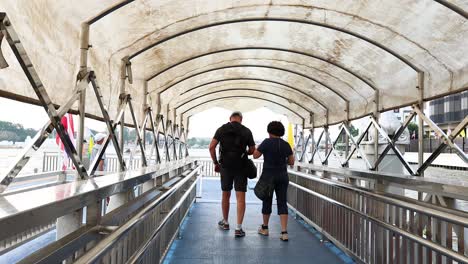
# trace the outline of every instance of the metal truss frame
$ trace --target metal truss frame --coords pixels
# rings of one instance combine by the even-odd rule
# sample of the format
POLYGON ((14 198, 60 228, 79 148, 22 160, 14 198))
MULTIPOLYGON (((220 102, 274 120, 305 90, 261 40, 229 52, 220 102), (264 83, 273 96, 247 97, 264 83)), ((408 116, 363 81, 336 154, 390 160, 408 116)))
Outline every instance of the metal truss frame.
MULTIPOLYGON (((78 98, 83 88, 77 85, 74 93, 67 103, 57 110, 51 100, 21 41, 13 27, 8 17, 5 13, 0 13, 0 30, 5 38, 26 76, 39 100, 49 117, 49 121, 43 128, 34 138, 32 142, 19 157, 14 164, 0 180, 0 193, 2 193, 24 167, 33 153, 39 148, 54 128, 63 144, 65 150, 75 167, 80 178, 84 179, 89 178, 88 174, 67 132, 61 122, 61 118, 71 108, 73 104, 78 98)), ((3 64, 4 68, 8 65, 3 64)))
POLYGON ((169 122, 164 122, 164 117, 163 115, 159 115, 159 118, 158 118, 161 125, 163 131, 164 141, 164 145, 165 155, 166 161, 171 161, 171 159, 169 149, 167 130, 168 126, 167 126, 169 122))
MULTIPOLYGON (((307 148, 311 145, 311 156, 308 162, 312 164, 316 154, 318 156, 322 165, 326 165, 331 154, 335 154, 338 158, 342 167, 348 167, 349 161, 356 151, 360 154, 366 165, 369 170, 377 170, 378 166, 388 154, 391 149, 411 176, 420 176, 428 167, 442 152, 448 146, 454 149, 457 155, 468 164, 468 155, 463 152, 453 141, 463 130, 468 124, 468 116, 463 119, 449 136, 445 133, 429 118, 422 112, 417 104, 414 104, 413 110, 404 122, 392 136, 388 135, 383 128, 379 125, 377 120, 374 116, 370 116, 365 130, 358 136, 357 141, 350 133, 349 125, 345 122, 341 123, 339 133, 333 142, 330 142, 329 135, 327 127, 322 131, 315 143, 310 133, 306 138, 302 132, 295 133, 296 142, 299 142, 295 147, 295 154, 299 161, 303 162, 306 156, 307 148), (411 165, 405 160, 403 155, 396 146, 396 142, 408 126, 412 119, 417 116, 422 119, 440 137, 445 140, 417 169, 413 169, 411 165), (372 164, 362 150, 361 144, 366 135, 370 133, 371 126, 377 130, 378 134, 382 135, 387 142, 387 144, 376 160, 372 164), (343 161, 336 151, 336 145, 343 134, 349 138, 349 144, 353 147, 343 161), (319 150, 320 142, 321 144, 324 134, 327 142, 330 143, 331 149, 325 148, 325 157, 321 156, 319 150)), ((423 140, 421 136, 418 140, 423 140)))
POLYGON ((423 113, 417 105, 412 106, 414 110, 419 116, 419 117, 423 119, 429 127, 435 131, 439 137, 443 137, 444 141, 424 162, 417 170, 418 175, 419 174, 423 173, 426 168, 438 157, 447 146, 449 146, 456 151, 456 154, 466 163, 468 163, 468 155, 463 152, 453 141, 463 130, 468 124, 468 116, 466 116, 455 128, 449 136, 441 130, 434 122, 423 113))
MULTIPOLYGON (((5 190, 25 166, 29 160, 45 141, 51 133, 55 130, 63 143, 65 150, 73 164, 78 176, 82 179, 92 178, 110 142, 114 145, 121 170, 126 170, 126 166, 118 139, 115 131, 118 125, 121 124, 127 106, 130 112, 133 123, 137 133, 136 144, 140 149, 142 157, 142 165, 147 166, 146 146, 143 140, 144 133, 147 129, 147 122, 151 123, 149 130, 153 136, 153 144, 151 152, 156 150, 156 162, 161 163, 160 152, 158 148, 159 133, 159 125, 162 125, 165 144, 166 160, 171 161, 167 137, 167 133, 163 116, 159 115, 154 120, 151 108, 147 108, 141 125, 138 124, 130 94, 122 93, 119 98, 120 103, 115 118, 111 120, 108 112, 103 102, 103 97, 94 71, 85 68, 80 70, 75 87, 70 98, 57 109, 51 100, 42 82, 18 36, 6 14, 0 12, 0 43, 5 38, 13 52, 39 100, 40 104, 48 114, 49 120, 35 136, 31 142, 17 158, 4 175, 0 175, 0 194, 5 190), (75 146, 61 122, 61 118, 70 111, 74 104, 83 97, 90 83, 92 87, 105 123, 108 133, 101 148, 87 170, 84 166, 75 146)), ((185 145, 186 157, 188 153, 187 146, 180 138, 183 133, 185 141, 186 135, 184 131, 172 126, 172 121, 166 121, 170 127, 170 135, 173 140, 173 159, 183 159, 182 146, 185 145), (176 149, 176 140, 179 144, 179 155, 176 149)), ((0 49, 0 70, 9 66, 0 49)))
POLYGON ((171 122, 173 121, 168 119, 166 122, 167 132, 166 136, 166 140, 169 138, 172 140, 168 146, 170 149, 168 153, 168 154, 170 157, 172 152, 172 160, 178 160, 176 146, 175 127, 176 125, 171 122))
POLYGON ((155 159, 157 164, 161 164, 161 159, 160 152, 158 147, 159 141, 159 127, 160 121, 159 123, 160 118, 154 119, 153 116, 153 111, 151 107, 147 107, 147 114, 150 120, 151 120, 150 125, 151 123, 150 130, 151 131, 153 138, 153 142, 150 151, 149 160, 151 160, 153 155, 153 152, 155 152, 155 159))

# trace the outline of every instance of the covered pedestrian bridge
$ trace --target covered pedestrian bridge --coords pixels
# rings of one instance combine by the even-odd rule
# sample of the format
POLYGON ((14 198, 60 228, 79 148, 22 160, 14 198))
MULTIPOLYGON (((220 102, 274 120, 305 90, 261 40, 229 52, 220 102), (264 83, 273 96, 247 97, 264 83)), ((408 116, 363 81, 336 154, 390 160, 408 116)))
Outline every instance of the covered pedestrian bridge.
MULTIPOLYGON (((468 91, 468 2, 459 0, 338 1, 262 0, 228 1, 83 0, 76 2, 2 0, 0 4, 0 96, 43 107, 50 119, 0 179, 0 254, 6 254, 36 241, 35 248, 21 258, 21 263, 153 263, 162 262, 229 263, 240 259, 248 263, 308 262, 315 258, 322 263, 356 262, 361 263, 468 263, 468 208, 458 206, 468 201, 468 178, 424 177, 425 171, 447 147, 466 165, 468 156, 453 140, 466 129, 468 118, 466 114, 450 134, 443 131, 424 111, 424 104, 434 99, 468 91), (216 177, 209 161, 191 156, 186 143, 192 116, 217 105, 231 110, 250 111, 263 106, 285 115, 295 126, 295 166, 289 170, 290 180, 288 202, 294 234, 288 247, 248 235, 242 243, 200 229, 215 224, 219 214, 212 177, 216 177), (23 168, 52 132, 58 135, 71 162, 70 170, 17 178, 23 168), (86 166, 83 161, 83 148, 85 117, 106 123, 107 135, 97 156, 86 166), (397 143, 414 117, 418 120, 419 154, 415 165, 406 160, 397 143), (412 109, 400 126, 390 130, 380 119, 389 111, 408 106, 412 109), (424 125, 444 141, 426 158, 423 151, 424 125), (102 174, 95 171, 107 148, 115 149, 115 171, 102 174), (74 143, 60 119, 68 113, 79 115, 77 139, 74 143), (133 127, 136 131, 135 147, 130 154, 124 152, 124 127, 133 127), (350 123, 357 118, 367 123, 356 138, 351 135, 350 123), (36 242, 54 229, 58 238, 39 247, 36 242), (402 168, 399 172, 383 170, 391 158, 402 168), (362 169, 348 168, 356 153, 361 158, 362 169), (329 130, 334 125, 339 134, 333 139, 329 130), (335 156, 338 166, 327 166, 335 156), (57 176, 51 183, 43 179, 57 176)), ((245 221, 254 226, 256 220, 250 211, 245 221)), ((251 208, 258 211, 258 202, 252 196, 251 208)))

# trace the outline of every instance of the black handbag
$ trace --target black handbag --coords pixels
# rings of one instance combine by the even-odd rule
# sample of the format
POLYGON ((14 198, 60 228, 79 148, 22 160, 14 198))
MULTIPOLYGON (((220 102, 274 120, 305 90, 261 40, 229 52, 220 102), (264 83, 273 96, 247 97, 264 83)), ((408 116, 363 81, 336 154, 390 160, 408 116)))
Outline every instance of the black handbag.
POLYGON ((254 192, 257 197, 262 201, 273 196, 274 188, 274 186, 272 182, 264 177, 260 177, 254 189, 254 192))
POLYGON ((254 163, 251 159, 246 158, 244 162, 244 167, 245 173, 249 179, 253 179, 257 177, 257 168, 254 163))

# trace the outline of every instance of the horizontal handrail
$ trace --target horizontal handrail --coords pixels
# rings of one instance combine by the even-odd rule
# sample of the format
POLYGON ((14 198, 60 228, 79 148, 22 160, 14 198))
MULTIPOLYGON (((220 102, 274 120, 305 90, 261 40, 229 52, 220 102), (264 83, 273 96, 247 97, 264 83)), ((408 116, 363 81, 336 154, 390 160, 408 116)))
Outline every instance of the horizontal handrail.
POLYGON ((308 193, 326 201, 359 215, 364 218, 377 224, 385 228, 386 229, 405 237, 413 241, 431 249, 444 255, 452 259, 462 263, 468 263, 468 257, 462 255, 449 250, 444 247, 430 241, 421 238, 415 235, 400 229, 396 227, 366 214, 349 206, 332 199, 326 196, 313 191, 295 183, 290 182, 289 184, 308 193))
POLYGON ((338 186, 341 188, 353 191, 361 194, 389 204, 401 207, 417 212, 443 219, 443 220, 451 222, 468 227, 468 214, 461 212, 452 213, 446 212, 441 212, 437 210, 408 202, 389 197, 363 190, 344 183, 341 183, 327 179, 327 180, 316 177, 311 176, 304 173, 299 172, 291 170, 287 170, 289 174, 305 178, 311 180, 319 182, 324 184, 338 186), (464 216, 460 216, 459 214, 464 214, 464 216))
POLYGON ((129 190, 138 185, 155 178, 166 174, 172 171, 188 165, 195 162, 189 159, 186 159, 143 168, 135 170, 118 173, 114 173, 92 179, 61 184, 59 185, 11 195, 4 197, 0 195, 0 231, 0 240, 42 224, 45 224, 59 217, 84 207, 92 203, 108 197, 114 194, 129 190), (28 222, 23 220, 28 218, 28 222))
POLYGON ((139 223, 143 221, 154 208, 160 204, 179 188, 196 174, 202 167, 202 165, 198 165, 191 173, 178 182, 168 191, 163 194, 150 204, 138 213, 123 225, 114 232, 105 238, 96 246, 92 250, 88 251, 85 255, 78 259, 76 263, 97 263, 101 257, 105 254, 125 235, 135 226, 139 223))
POLYGON ((370 171, 346 168, 337 168, 306 163, 299 163, 295 162, 295 167, 303 169, 307 169, 318 172, 323 172, 332 174, 334 176, 368 180, 381 180, 388 184, 405 187, 404 188, 443 196, 457 199, 466 200, 468 201, 468 181, 449 181, 445 179, 430 179, 422 177, 413 176, 384 172, 370 171))

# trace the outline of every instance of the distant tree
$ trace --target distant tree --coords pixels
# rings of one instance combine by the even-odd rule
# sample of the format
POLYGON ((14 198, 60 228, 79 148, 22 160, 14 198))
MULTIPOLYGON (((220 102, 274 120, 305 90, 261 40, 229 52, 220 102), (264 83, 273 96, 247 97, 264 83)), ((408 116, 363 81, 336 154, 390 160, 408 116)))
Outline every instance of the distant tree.
POLYGON ((209 145, 211 141, 211 138, 189 138, 187 141, 188 146, 191 148, 208 148, 209 145))
POLYGON ((413 134, 416 139, 418 136, 418 125, 416 123, 412 122, 411 121, 408 125, 408 129, 411 137, 413 137, 413 134))
POLYGON ((350 132, 353 137, 355 137, 359 135, 359 129, 356 128, 352 125, 350 125, 350 132))
POLYGON ((21 124, 13 123, 5 121, 0 121, 0 141, 6 140, 7 141, 13 141, 14 143, 22 141, 26 141, 25 140, 28 136, 32 137, 38 132, 35 130, 30 128, 26 129, 21 124))

